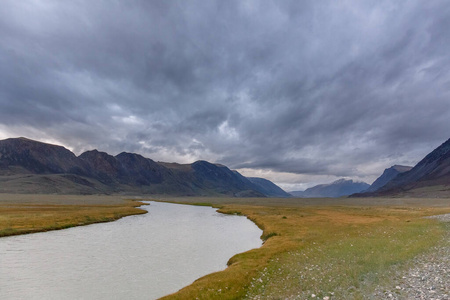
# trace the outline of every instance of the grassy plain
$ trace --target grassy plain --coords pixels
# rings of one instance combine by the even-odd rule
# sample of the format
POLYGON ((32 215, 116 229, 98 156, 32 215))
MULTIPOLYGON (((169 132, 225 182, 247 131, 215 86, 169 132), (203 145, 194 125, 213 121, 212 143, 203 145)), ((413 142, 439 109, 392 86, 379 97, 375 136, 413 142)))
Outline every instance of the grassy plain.
POLYGON ((144 213, 145 211, 135 208, 143 203, 130 200, 124 200, 118 196, 81 196, 59 195, 37 195, 15 194, 0 194, 0 237, 5 236, 61 229, 77 226, 101 222, 113 221, 125 216, 144 213))
MULTIPOLYGON (((387 198, 339 199, 209 198, 160 198, 159 201, 214 206, 224 213, 245 215, 263 230, 264 245, 260 248, 236 255, 230 259, 226 270, 202 277, 189 286, 162 299, 309 299, 314 295, 316 299, 366 299, 377 285, 389 286, 391 273, 406 267, 413 257, 430 249, 441 241, 444 234, 449 229, 448 225, 429 219, 423 219, 423 216, 450 213, 450 199, 387 198)), ((0 236, 58 229, 98 222, 111 221, 127 215, 145 213, 136 208, 140 203, 132 200, 125 201, 119 196, 70 196, 48 195, 20 195, 0 194, 0 236)))
POLYGON ((446 213, 450 213, 450 199, 387 199, 269 199, 181 198, 167 199, 163 201, 204 205, 208 203, 224 213, 245 215, 256 223, 263 231, 264 246, 230 258, 229 266, 226 270, 205 276, 176 293, 162 299, 309 299, 321 299, 328 297, 332 299, 366 299, 377 285, 390 286, 390 275, 396 270, 407 267, 410 260, 418 254, 426 252, 433 246, 441 242, 445 231, 449 229, 447 225, 430 219, 423 219, 424 216, 446 213))

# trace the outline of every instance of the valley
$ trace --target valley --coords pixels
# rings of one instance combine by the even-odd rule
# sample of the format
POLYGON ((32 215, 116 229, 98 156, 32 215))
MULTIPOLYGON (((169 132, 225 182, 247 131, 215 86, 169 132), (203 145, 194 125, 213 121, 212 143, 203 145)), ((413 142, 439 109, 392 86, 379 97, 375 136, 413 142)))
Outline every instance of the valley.
MULTIPOLYGON (((222 213, 245 215, 263 230, 263 247, 231 257, 227 269, 198 279, 191 285, 163 299, 178 299, 197 298, 204 299, 269 298, 275 296, 309 298, 313 295, 320 297, 363 299, 365 295, 376 291, 379 286, 388 285, 391 274, 407 268, 411 260, 440 244, 448 230, 445 224, 432 219, 423 219, 427 216, 450 213, 450 199, 439 198, 281 198, 191 197, 151 197, 152 200, 176 203, 214 206, 222 213)), ((45 227, 41 230, 48 230, 80 225, 84 222, 109 221, 127 214, 133 214, 140 210, 133 207, 140 203, 116 196, 1 195, 0 208, 2 212, 1 230, 7 233, 11 224, 30 224, 32 231, 25 230, 20 233, 37 231, 36 227, 45 219, 47 224, 60 224, 64 221, 72 220, 69 226, 45 227)))
POLYGON ((13 138, 0 141, 0 193, 45 194, 122 194, 135 195, 148 194, 182 196, 204 196, 261 197, 270 196, 285 197, 290 196, 270 181, 256 178, 249 179, 223 165, 215 164, 200 160, 190 164, 156 162, 139 154, 123 152, 115 156, 95 150, 87 151, 78 156, 61 146, 44 143, 24 138, 13 138))
POLYGON ((172 1, 140 0, 88 1, 2 0, 0 8, 0 285, 0 300, 37 299, 236 300, 341 300, 450 300, 450 54, 450 7, 448 1, 172 1))
POLYGON ((342 179, 329 184, 320 185, 299 193, 303 198, 292 197, 273 183, 263 178, 247 178, 223 165, 201 161, 185 164, 155 162, 138 154, 124 152, 116 156, 94 150, 77 156, 63 147, 20 138, 0 141, 0 235, 5 236, 61 229, 101 222, 113 221, 129 215, 146 213, 138 207, 142 200, 148 200, 215 207, 222 213, 246 216, 262 229, 263 246, 234 256, 228 261, 228 269, 202 277, 190 285, 162 299, 250 299, 273 298, 365 299, 367 294, 376 297, 402 296, 401 290, 392 289, 391 277, 409 270, 414 261, 436 249, 445 249, 445 239, 450 229, 447 223, 424 217, 450 213, 450 204, 447 167, 450 150, 450 140, 441 145, 413 167, 394 166, 386 170, 372 185, 342 179), (354 187, 361 192, 346 197, 354 187), (385 295, 383 290, 395 291, 385 295))

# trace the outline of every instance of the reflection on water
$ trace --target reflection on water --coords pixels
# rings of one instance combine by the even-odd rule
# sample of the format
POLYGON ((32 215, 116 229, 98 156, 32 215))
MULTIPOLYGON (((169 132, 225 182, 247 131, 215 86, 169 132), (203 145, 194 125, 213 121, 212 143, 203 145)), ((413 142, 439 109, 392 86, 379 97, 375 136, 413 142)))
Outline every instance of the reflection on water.
POLYGON ((176 291, 206 274, 225 269, 228 259, 237 253, 261 246, 260 236, 262 232, 250 221, 244 217, 224 215, 217 213, 211 207, 203 207, 151 202, 151 206, 143 206, 149 213, 142 215, 126 217, 115 222, 98 224, 57 231, 10 237, 0 238, 0 299, 154 299, 176 291))

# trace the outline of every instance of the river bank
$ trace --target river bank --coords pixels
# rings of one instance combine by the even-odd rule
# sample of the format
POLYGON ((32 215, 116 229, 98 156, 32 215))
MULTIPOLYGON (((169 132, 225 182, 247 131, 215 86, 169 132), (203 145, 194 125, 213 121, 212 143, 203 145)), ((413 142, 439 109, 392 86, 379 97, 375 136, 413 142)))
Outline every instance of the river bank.
MULTIPOLYGON (((343 199, 207 198, 170 198, 158 197, 157 201, 188 204, 213 206, 223 213, 245 215, 263 230, 264 245, 260 248, 236 255, 230 259, 226 270, 205 276, 177 292, 161 299, 270 299, 274 298, 293 299, 363 299, 368 295, 373 295, 379 286, 391 286, 390 269, 403 270, 417 257, 440 245, 448 230, 440 221, 422 217, 450 213, 450 199, 385 198, 343 199)), ((134 201, 125 201, 118 196, 0 195, 0 229, 16 227, 15 234, 26 233, 26 226, 31 230, 39 230, 39 222, 44 221, 44 230, 63 228, 64 223, 74 226, 106 221, 132 214, 145 212, 136 208, 141 203, 134 201)))
POLYGON ((261 230, 253 223, 244 217, 218 214, 212 207, 191 206, 156 202, 150 202, 151 205, 140 207, 150 213, 126 218, 112 222, 41 233, 0 238, 0 256, 2 262, 0 270, 0 299, 7 299, 128 299, 155 299, 176 291, 205 275, 225 269, 228 259, 236 254, 261 246, 261 230), (234 232, 240 233, 237 237, 234 232))
POLYGON ((144 204, 140 202, 131 200, 125 200, 120 196, 114 196, 92 195, 87 196, 73 195, 41 195, 19 194, 0 194, 0 237, 55 230, 97 223, 114 221, 126 216, 147 213, 143 209, 136 208, 144 204))
POLYGON ((290 199, 182 198, 163 199, 163 201, 191 204, 210 205, 218 208, 220 212, 245 215, 264 230, 265 243, 261 248, 237 255, 230 259, 228 268, 224 271, 208 275, 196 281, 191 285, 162 299, 336 299, 364 299, 375 291, 378 286, 390 283, 389 271, 394 267, 399 270, 406 267, 410 261, 419 255, 428 251, 440 243, 448 230, 442 223, 422 217, 450 212, 450 199, 290 199))

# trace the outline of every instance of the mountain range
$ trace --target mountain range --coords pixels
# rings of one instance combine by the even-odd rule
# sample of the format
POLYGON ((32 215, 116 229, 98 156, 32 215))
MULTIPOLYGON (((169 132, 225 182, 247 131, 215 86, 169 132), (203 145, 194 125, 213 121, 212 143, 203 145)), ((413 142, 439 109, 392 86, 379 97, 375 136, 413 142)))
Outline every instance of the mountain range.
POLYGON ((123 152, 115 156, 95 150, 87 151, 77 156, 69 150, 61 146, 44 143, 24 138, 13 138, 0 141, 0 193, 46 193, 69 194, 109 194, 114 193, 137 194, 149 194, 189 196, 211 196, 222 195, 238 197, 288 197, 287 193, 273 183, 265 179, 257 178, 247 178, 223 165, 210 163, 205 161, 198 161, 191 164, 184 164, 157 162, 138 154, 123 152))
POLYGON ((273 197, 291 197, 292 195, 286 192, 278 186, 272 182, 268 180, 263 178, 253 177, 247 177, 247 179, 251 181, 251 182, 259 187, 261 192, 263 192, 266 196, 273 197))
POLYGON ((392 167, 385 169, 381 176, 376 179, 368 189, 363 192, 374 192, 378 190, 384 186, 398 175, 405 172, 409 171, 413 168, 409 166, 396 165, 392 166, 392 167))
POLYGON ((354 186, 354 182, 341 180, 328 184, 315 186, 304 191, 290 192, 293 196, 300 197, 336 197, 348 195, 351 197, 450 197, 450 139, 449 139, 426 156, 414 167, 395 165, 384 170, 383 174, 372 183, 373 184, 362 189, 363 185, 358 186, 354 186), (350 192, 350 188, 343 188, 344 185, 353 186, 360 191, 350 192))
POLYGON ((352 180, 340 179, 329 184, 322 184, 309 188, 304 191, 293 191, 289 193, 295 197, 308 198, 313 198, 330 197, 334 198, 339 197, 346 196, 363 191, 369 188, 369 184, 362 182, 356 182, 352 180))
POLYGON ((360 193, 352 195, 352 197, 397 196, 428 197, 450 197, 450 139, 449 139, 430 153, 411 169, 400 173, 380 187, 374 191, 369 191, 365 193, 360 193))
MULTIPOLYGON (((46 193, 69 194, 151 194, 181 196, 216 196, 253 197, 287 197, 291 196, 269 180, 261 178, 245 177, 223 165, 210 163, 206 161, 198 161, 191 164, 156 162, 139 154, 123 152, 115 156, 96 150, 87 151, 78 156, 61 146, 44 143, 24 138, 13 138, 0 141, 0 193, 46 193)), ((341 179, 330 184, 319 185, 303 191, 290 192, 294 197, 339 197, 349 195, 353 197, 402 196, 425 197, 450 197, 450 139, 429 154, 413 167, 395 165, 385 170, 381 176, 370 186, 364 183, 341 179)))

